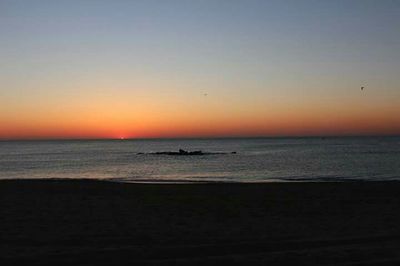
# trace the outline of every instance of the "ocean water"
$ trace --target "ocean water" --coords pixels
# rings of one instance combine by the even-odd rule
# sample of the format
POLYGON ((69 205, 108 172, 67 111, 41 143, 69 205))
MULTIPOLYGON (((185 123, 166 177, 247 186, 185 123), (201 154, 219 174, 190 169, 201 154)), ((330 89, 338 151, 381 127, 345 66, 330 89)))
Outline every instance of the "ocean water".
POLYGON ((240 182, 299 181, 391 180, 400 180, 400 137, 345 137, 341 138, 273 138, 227 139, 135 140, 24 141, 0 141, 0 179, 55 178, 83 178, 102 179, 129 182, 188 182, 195 181, 240 182), (176 156, 147 154, 152 152, 169 151, 176 151, 180 148, 187 150, 201 150, 205 152, 224 152, 228 154, 216 154, 200 156, 176 156), (234 150, 238 154, 230 154, 234 150))

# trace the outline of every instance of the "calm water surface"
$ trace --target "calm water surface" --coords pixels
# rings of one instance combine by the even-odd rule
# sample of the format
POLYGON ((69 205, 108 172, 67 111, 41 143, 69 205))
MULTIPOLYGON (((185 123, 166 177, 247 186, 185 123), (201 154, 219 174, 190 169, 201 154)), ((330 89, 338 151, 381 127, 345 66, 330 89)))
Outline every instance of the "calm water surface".
POLYGON ((353 138, 271 138, 249 139, 209 139, 187 140, 122 140, 60 141, 0 141, 0 179, 53 178, 80 178, 109 179, 119 181, 223 181, 233 182, 286 181, 363 180, 387 180, 400 179, 400 137, 369 137, 353 138), (148 153, 162 151, 176 151, 180 148, 190 150, 201 150, 205 152, 237 152, 237 154, 219 154, 200 156, 177 156, 144 154, 140 155, 137 153, 148 153))

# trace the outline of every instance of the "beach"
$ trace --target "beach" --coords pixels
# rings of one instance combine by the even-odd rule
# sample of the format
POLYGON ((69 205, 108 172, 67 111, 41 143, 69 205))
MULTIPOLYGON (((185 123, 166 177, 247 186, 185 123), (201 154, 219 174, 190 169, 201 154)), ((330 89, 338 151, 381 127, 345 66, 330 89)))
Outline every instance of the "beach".
POLYGON ((89 180, 1 180, 0 185, 0 265, 16 265, 20 263, 32 265, 123 265, 127 264, 146 265, 219 265, 226 263, 234 265, 390 265, 400 263, 400 182, 293 182, 250 184, 226 183, 198 184, 136 184, 89 180))

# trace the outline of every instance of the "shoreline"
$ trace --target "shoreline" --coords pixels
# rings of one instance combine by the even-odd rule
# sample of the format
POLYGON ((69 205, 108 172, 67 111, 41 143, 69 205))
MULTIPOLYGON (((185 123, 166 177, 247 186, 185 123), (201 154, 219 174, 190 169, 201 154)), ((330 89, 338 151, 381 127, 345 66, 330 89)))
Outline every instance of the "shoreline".
POLYGON ((86 264, 105 265, 132 263, 156 265, 218 265, 225 263, 236 265, 250 264, 255 265, 333 265, 343 265, 372 262, 400 262, 400 256, 397 251, 400 244, 400 181, 326 182, 296 182, 185 184, 138 184, 90 180, 60 180, 30 179, 26 180, 0 180, 0 264, 5 265, 28 263, 34 265, 51 265, 58 263, 69 265, 82 265, 86 264))
POLYGON ((19 181, 28 182, 99 182, 123 184, 154 185, 185 185, 189 184, 194 185, 202 185, 207 184, 211 185, 215 184, 226 185, 234 184, 239 185, 244 185, 251 184, 255 185, 274 184, 281 184, 291 183, 295 184, 302 183, 374 183, 400 183, 400 177, 398 178, 383 179, 381 180, 374 179, 338 178, 309 178, 287 179, 273 179, 259 180, 239 181, 209 180, 200 180, 196 179, 192 180, 160 179, 133 179, 133 180, 113 178, 96 179, 92 178, 6 178, 0 179, 0 184, 3 182, 21 182, 19 181))

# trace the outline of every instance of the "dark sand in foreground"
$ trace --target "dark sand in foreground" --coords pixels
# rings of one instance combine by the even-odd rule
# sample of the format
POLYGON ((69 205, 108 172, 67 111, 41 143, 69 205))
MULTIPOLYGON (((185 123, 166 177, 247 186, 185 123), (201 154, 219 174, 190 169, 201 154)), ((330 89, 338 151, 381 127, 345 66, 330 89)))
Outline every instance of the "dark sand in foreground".
POLYGON ((293 183, 245 184, 184 184, 174 185, 128 184, 78 180, 74 181, 33 180, 29 181, 0 181, 0 265, 16 265, 22 263, 32 265, 219 265, 226 263, 233 265, 400 265, 400 182, 293 183))

